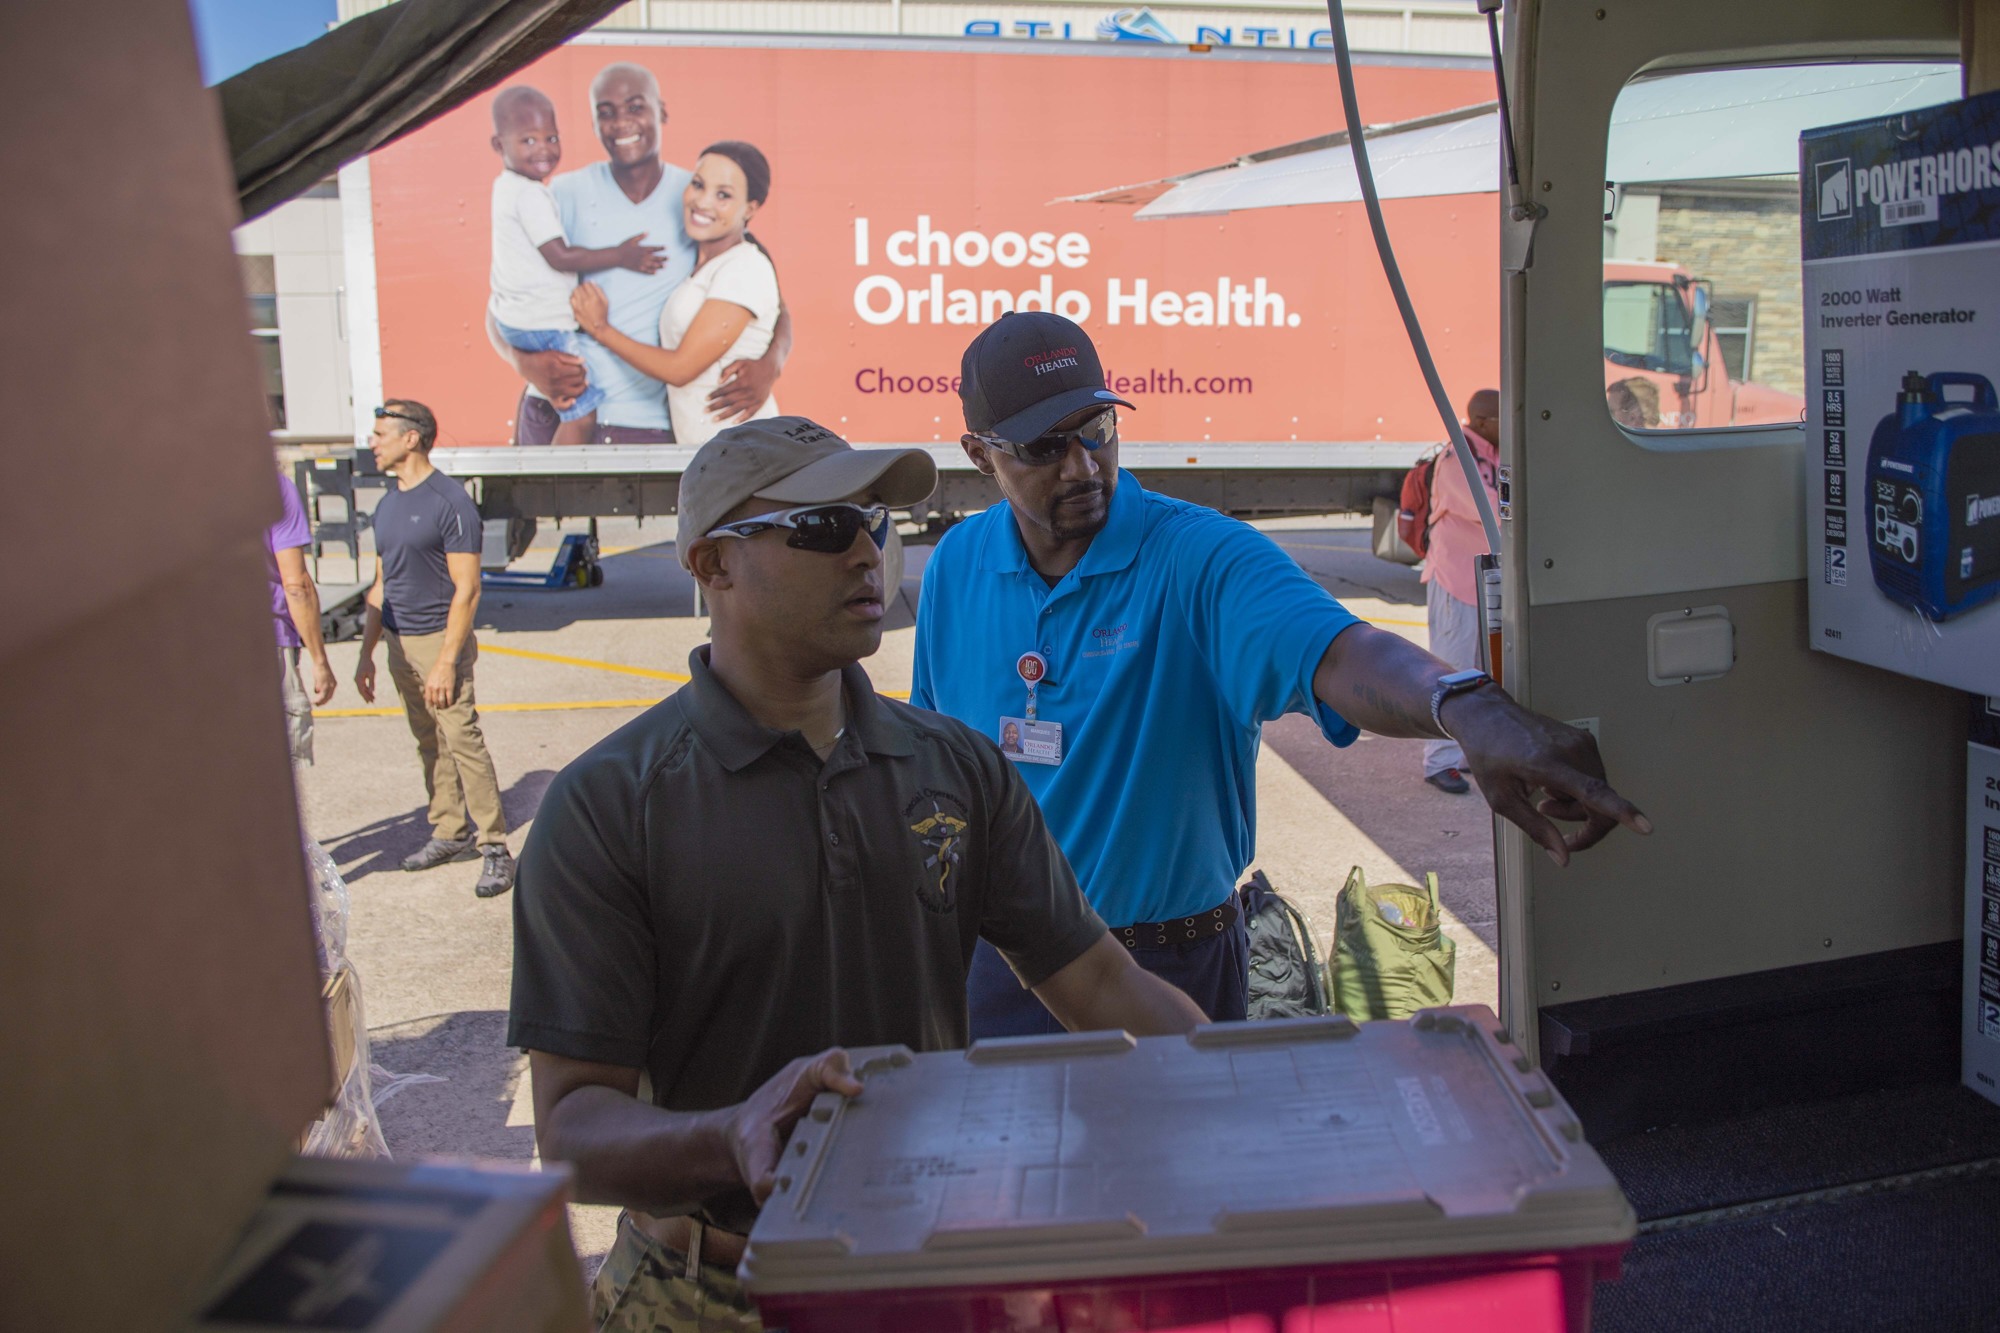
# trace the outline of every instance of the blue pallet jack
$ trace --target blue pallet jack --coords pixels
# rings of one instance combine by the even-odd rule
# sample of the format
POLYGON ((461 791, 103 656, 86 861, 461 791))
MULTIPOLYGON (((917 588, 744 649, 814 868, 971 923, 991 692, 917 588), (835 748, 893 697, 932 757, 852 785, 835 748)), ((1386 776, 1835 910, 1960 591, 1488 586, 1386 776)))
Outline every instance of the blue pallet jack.
POLYGON ((600 560, 594 521, 590 533, 572 533, 564 536, 549 570, 544 574, 508 571, 483 571, 482 584, 488 587, 558 590, 602 586, 605 576, 600 560))

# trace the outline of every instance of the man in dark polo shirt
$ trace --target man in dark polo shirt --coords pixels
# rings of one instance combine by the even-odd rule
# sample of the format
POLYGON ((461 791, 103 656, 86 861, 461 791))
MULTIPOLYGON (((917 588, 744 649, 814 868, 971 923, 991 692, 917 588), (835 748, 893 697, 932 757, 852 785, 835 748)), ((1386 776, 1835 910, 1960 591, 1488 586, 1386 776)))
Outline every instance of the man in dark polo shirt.
POLYGON ((921 502, 935 486, 935 466, 923 450, 859 451, 805 418, 778 417, 723 430, 696 455, 680 485, 679 551, 712 607, 712 643, 690 656, 690 684, 571 763, 549 788, 523 853, 517 901, 510 1043, 530 1051, 540 1151, 575 1168, 580 1198, 628 1208, 595 1289, 601 1328, 756 1329, 756 1317, 732 1274, 760 1202, 770 1193, 782 1138, 819 1091, 859 1092, 841 1046, 901 1043, 919 1050, 954 1049, 967 1040, 966 971, 976 940, 986 938, 1069 1027, 1184 1032, 1204 1020, 1191 1000, 1135 965, 1087 904, 1015 768, 969 726, 877 696, 857 661, 880 646, 888 509, 921 502))
POLYGON ((473 675, 478 649, 473 630, 480 593, 481 520, 463 486, 430 464, 438 426, 429 408, 413 400, 392 399, 376 409, 370 446, 379 467, 398 483, 378 504, 372 523, 378 555, 378 573, 365 599, 364 633, 355 680, 365 702, 376 699, 375 648, 386 632, 389 669, 424 766, 433 837, 401 863, 405 871, 418 871, 480 855, 484 861, 474 892, 484 899, 509 890, 515 874, 496 772, 479 725, 473 675))

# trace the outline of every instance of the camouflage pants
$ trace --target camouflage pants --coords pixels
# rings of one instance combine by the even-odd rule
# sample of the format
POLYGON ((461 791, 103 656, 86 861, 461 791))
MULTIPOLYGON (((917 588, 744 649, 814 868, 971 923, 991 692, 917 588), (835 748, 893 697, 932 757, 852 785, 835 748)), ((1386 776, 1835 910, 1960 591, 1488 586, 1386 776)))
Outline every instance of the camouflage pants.
POLYGON ((593 1315, 598 1333, 767 1333, 757 1312, 735 1275, 725 1268, 704 1264, 690 1277, 687 1259, 639 1230, 628 1216, 621 1215, 616 1239, 592 1286, 593 1315))

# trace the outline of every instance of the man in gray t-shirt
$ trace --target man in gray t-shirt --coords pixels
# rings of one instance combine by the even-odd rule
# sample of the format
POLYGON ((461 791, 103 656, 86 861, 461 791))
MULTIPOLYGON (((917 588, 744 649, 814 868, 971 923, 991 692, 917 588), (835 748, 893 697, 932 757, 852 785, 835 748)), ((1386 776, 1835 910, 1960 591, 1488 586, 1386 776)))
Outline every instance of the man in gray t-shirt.
POLYGON ((369 593, 356 684, 365 701, 375 699, 374 650, 386 633, 389 669, 424 763, 433 837, 401 864, 409 872, 479 856, 485 861, 475 891, 481 897, 497 896, 512 887, 515 872, 495 769, 479 727, 472 670, 478 654, 473 625, 480 592, 481 519, 462 485, 433 467, 428 457, 438 429, 431 411, 419 402, 393 399, 376 409, 371 444, 378 466, 398 483, 379 503, 373 517, 379 569, 369 593))

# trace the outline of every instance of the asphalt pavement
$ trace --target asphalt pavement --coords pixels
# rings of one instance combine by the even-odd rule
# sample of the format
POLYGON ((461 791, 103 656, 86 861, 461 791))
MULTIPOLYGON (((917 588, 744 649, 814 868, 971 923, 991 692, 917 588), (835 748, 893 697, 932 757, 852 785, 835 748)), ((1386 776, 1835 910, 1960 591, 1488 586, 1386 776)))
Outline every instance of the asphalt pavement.
MULTIPOLYGON (((526 1161, 535 1153, 525 1057, 503 1045, 511 960, 511 898, 475 899, 476 861, 409 875, 397 864, 428 837, 423 783, 415 748, 385 675, 376 704, 360 701, 351 681, 359 647, 351 641, 330 648, 342 687, 316 720, 316 764, 299 777, 305 826, 341 867, 354 901, 348 951, 361 979, 374 1063, 392 1072, 431 1074, 442 1081, 402 1085, 382 1107, 385 1136, 397 1157, 438 1154, 526 1161)), ((488 588, 478 616, 477 698, 517 852, 550 779, 575 755, 685 682, 687 655, 706 638, 706 621, 694 617, 693 585, 674 557, 672 519, 603 521, 604 586, 558 591, 488 588)), ((1306 915, 1323 955, 1331 946, 1335 896, 1353 866, 1372 882, 1420 883, 1426 870, 1440 874, 1447 932, 1457 944, 1457 999, 1496 1004, 1496 934, 1490 817, 1478 796, 1449 797, 1421 783, 1421 742, 1368 737, 1335 751, 1304 716, 1268 725, 1258 773, 1259 836, 1255 863, 1306 915)), ((1315 519, 1262 524, 1308 572, 1364 618, 1424 643, 1423 590, 1414 571, 1370 555, 1366 520, 1315 519)), ((865 664, 879 691, 904 695, 910 686, 914 612, 927 548, 914 546, 881 651, 865 664)), ((613 1209, 579 1207, 573 1213, 578 1249, 591 1269, 613 1239, 613 1209)), ((321 582, 334 586, 373 572, 365 550, 361 572, 340 552, 320 561, 321 582)), ((547 523, 516 569, 546 568, 560 533, 547 523)))

